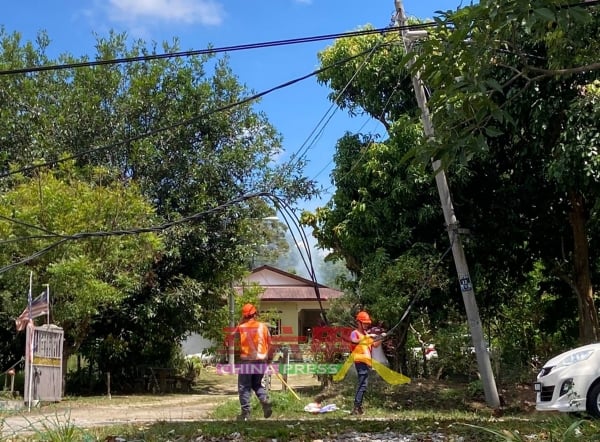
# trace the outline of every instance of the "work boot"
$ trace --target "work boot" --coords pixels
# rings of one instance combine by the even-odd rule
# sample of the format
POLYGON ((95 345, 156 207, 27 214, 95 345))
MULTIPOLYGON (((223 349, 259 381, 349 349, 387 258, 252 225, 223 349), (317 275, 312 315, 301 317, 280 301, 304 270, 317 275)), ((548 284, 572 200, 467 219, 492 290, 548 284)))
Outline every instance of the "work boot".
POLYGON ((250 420, 250 412, 248 411, 242 411, 240 415, 237 416, 237 420, 240 421, 246 421, 250 420))
POLYGON ((364 413, 362 406, 354 406, 353 411, 352 409, 351 415, 363 415, 364 413))
POLYGON ((272 406, 270 402, 270 401, 267 400, 261 403, 263 411, 263 414, 264 418, 269 418, 272 414, 272 406))

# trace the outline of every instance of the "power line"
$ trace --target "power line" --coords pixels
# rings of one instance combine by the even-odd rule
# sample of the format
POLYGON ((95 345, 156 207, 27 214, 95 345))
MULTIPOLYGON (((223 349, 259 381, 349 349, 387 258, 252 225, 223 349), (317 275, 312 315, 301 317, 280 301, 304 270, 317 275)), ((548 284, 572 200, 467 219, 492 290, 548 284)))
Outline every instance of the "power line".
MULTIPOLYGON (((225 210, 230 206, 238 204, 249 199, 261 197, 275 197, 271 194, 266 192, 257 192, 259 193, 246 194, 222 204, 192 215, 158 225, 145 227, 139 227, 106 231, 81 232, 69 235, 49 234, 38 238, 34 237, 24 237, 19 240, 24 240, 44 238, 60 238, 60 239, 38 251, 16 262, 0 268, 0 274, 20 265, 27 263, 57 247, 70 241, 92 238, 143 234, 144 233, 157 233, 179 225, 200 220, 208 215, 225 210)), ((20 225, 27 225, 32 228, 43 230, 43 228, 28 224, 14 218, 2 217, 6 220, 20 225)), ((13 239, 5 241, 0 241, 0 245, 9 242, 14 242, 18 239, 13 239)))
MULTIPOLYGON (((280 46, 296 44, 301 44, 341 38, 348 38, 366 35, 377 34, 382 34, 399 31, 402 27, 401 26, 374 29, 367 29, 342 33, 328 34, 310 37, 305 37, 256 43, 244 44, 214 48, 209 48, 198 50, 193 50, 170 53, 156 54, 133 57, 129 57, 114 59, 40 66, 35 66, 23 68, 6 70, 0 70, 0 75, 10 75, 48 71, 71 69, 108 65, 122 64, 136 62, 145 62, 154 60, 205 55, 227 52, 231 52, 280 46)), ((427 23, 406 25, 405 28, 412 30, 425 29, 436 25, 436 22, 425 22, 427 23)))
MULTIPOLYGON (((300 44, 343 38, 347 38, 380 33, 382 34, 404 30, 419 30, 437 26, 435 21, 395 26, 389 26, 385 28, 370 29, 305 37, 236 45, 168 53, 104 60, 29 67, 16 69, 0 70, 0 75, 11 75, 46 71, 72 69, 78 68, 130 63, 135 62, 204 55, 281 46, 287 45, 300 44)), ((599 5, 600 0, 588 0, 578 3, 559 5, 557 9, 569 9, 575 7, 589 7, 599 5)))
MULTIPOLYGON (((346 38, 379 33, 383 34, 403 30, 417 30, 437 26, 437 22, 426 22, 424 23, 403 25, 389 27, 315 36, 238 45, 162 54, 158 54, 88 62, 73 63, 32 67, 8 70, 0 70, 0 75, 11 75, 36 72, 108 65, 180 57, 189 57, 198 55, 218 53, 304 43, 340 38, 346 38)), ((221 107, 184 121, 138 135, 123 141, 93 148, 68 157, 42 163, 1 174, 0 179, 11 175, 65 162, 92 153, 148 137, 173 128, 192 123, 213 113, 221 112, 256 99, 274 91, 291 85, 322 72, 327 69, 338 65, 337 63, 328 67, 315 71, 310 74, 282 84, 258 94, 253 95, 237 102, 221 107)), ((587 0, 583 2, 566 5, 560 5, 560 9, 575 7, 588 7, 600 4, 600 0, 587 0)), ((352 57, 345 60, 349 61, 356 57, 352 57)))
POLYGON ((57 159, 39 163, 13 170, 0 174, 0 179, 20 173, 28 172, 33 170, 58 164, 101 151, 133 142, 179 127, 194 123, 215 113, 222 112, 241 105, 255 100, 277 90, 287 87, 323 72, 369 53, 373 49, 369 49, 353 56, 339 61, 331 65, 322 68, 305 75, 283 83, 262 92, 255 94, 236 102, 210 110, 194 117, 184 120, 127 138, 127 139, 106 145, 94 147, 79 153, 57 159))
MULTIPOLYGON (((379 33, 383 34, 403 30, 418 30, 436 26, 437 22, 427 22, 423 23, 403 25, 341 33, 321 35, 317 36, 238 45, 189 51, 105 60, 98 60, 91 62, 70 63, 66 64, 41 66, 7 70, 0 70, 0 75, 11 75, 35 72, 107 65, 180 57, 187 57, 206 54, 253 49, 304 43, 340 38, 346 38, 379 33)), ((277 90, 291 85, 338 65, 339 63, 332 65, 282 84, 234 103, 214 109, 192 118, 134 136, 122 141, 102 146, 98 146, 73 155, 54 160, 36 164, 0 174, 0 179, 19 173, 27 172, 35 169, 54 165, 107 149, 143 139, 171 129, 193 123, 214 113, 221 112, 257 99, 277 90)), ((600 0, 593 0, 574 4, 560 6, 564 8, 583 6, 587 7, 600 4, 600 0)), ((356 57, 350 57, 344 61, 349 61, 356 57)), ((307 140, 300 149, 306 144, 307 140)))
MULTIPOLYGON (((54 237, 58 237, 62 236, 43 227, 34 225, 14 218, 10 218, 0 214, 0 218, 5 220, 22 226, 31 228, 42 231, 48 235, 41 235, 31 238, 54 237)), ((4 242, 0 241, 0 242, 1 245, 4 242)))
POLYGON ((342 95, 352 83, 357 76, 365 67, 375 52, 382 47, 387 45, 376 43, 369 51, 367 55, 359 67, 355 71, 352 76, 334 99, 330 107, 317 124, 305 141, 300 147, 297 152, 291 156, 292 161, 298 155, 294 165, 298 164, 308 153, 308 152, 322 135, 325 128, 329 123, 339 108, 338 101, 342 95), (311 142, 307 143, 312 135, 315 135, 311 142), (322 128, 318 127, 323 123, 322 128), (330 113, 329 116, 326 114, 330 113))
MULTIPOLYGON (((153 226, 103 231, 81 232, 69 235, 52 234, 36 237, 24 237, 19 240, 58 238, 58 240, 22 259, 0 268, 0 274, 33 260, 68 242, 84 239, 102 237, 133 235, 148 233, 157 233, 182 224, 198 221, 210 214, 226 210, 230 206, 236 205, 253 198, 268 198, 282 214, 289 231, 313 283, 316 297, 321 309, 323 320, 327 322, 326 316, 323 308, 320 293, 309 245, 305 232, 301 227, 297 217, 287 202, 273 193, 263 192, 246 194, 222 204, 180 219, 153 226), (300 235, 304 250, 300 247, 294 230, 300 235), (295 228, 293 230, 291 223, 295 228)), ((45 231, 43 228, 28 224, 14 218, 2 217, 7 221, 45 231)), ((0 240, 0 245, 17 240, 13 239, 5 242, 0 240)))
POLYGON ((319 306, 321 312, 321 316, 326 325, 328 323, 327 316, 322 303, 319 284, 316 275, 310 250, 310 245, 307 238, 306 233, 302 227, 298 218, 287 202, 273 194, 269 194, 267 195, 275 205, 277 210, 279 210, 284 216, 284 220, 294 243, 298 251, 313 284, 313 287, 319 306), (290 225, 289 219, 291 219, 296 230, 300 236, 302 241, 303 249, 300 247, 293 230, 290 225), (307 255, 305 259, 304 252, 307 255))
MULTIPOLYGON (((320 294, 319 284, 317 280, 309 245, 306 234, 293 210, 286 201, 273 193, 265 192, 246 194, 222 204, 180 219, 154 226, 130 228, 106 231, 81 232, 69 235, 50 234, 36 238, 60 238, 60 239, 22 259, 0 268, 0 274, 33 260, 70 241, 92 238, 143 234, 160 232, 182 224, 198 221, 210 214, 226 210, 230 206, 236 205, 253 198, 264 198, 269 199, 283 216, 286 225, 298 250, 311 279, 317 300, 319 304, 323 320, 327 323, 327 319, 320 294), (295 231, 300 235, 304 250, 300 247, 291 224, 295 227, 295 231)), ((40 230, 47 231, 40 227, 26 223, 16 219, 2 216, 2 218, 10 222, 40 230)), ((0 241, 0 245, 17 240, 13 239, 5 242, 0 241)), ((25 237, 20 240, 28 240, 35 237, 25 237)))
MULTIPOLYGON (((58 65, 53 65, 7 70, 0 70, 0 75, 11 75, 44 71, 117 64, 177 57, 184 57, 237 50, 243 50, 282 45, 302 43, 338 38, 344 38, 357 36, 391 32, 399 29, 399 27, 386 27, 388 28, 372 29, 336 34, 330 34, 313 37, 309 37, 233 46, 192 51, 124 58, 108 60, 99 60, 92 62, 73 63, 58 65)), ((74 159, 152 136, 162 132, 193 123, 212 114, 224 111, 257 99, 279 89, 285 88, 303 80, 361 56, 368 51, 335 63, 306 75, 284 83, 262 92, 251 96, 237 102, 226 105, 185 120, 135 136, 130 137, 125 140, 103 146, 98 146, 73 155, 24 167, 0 174, 0 179, 20 173, 28 172, 35 169, 54 165, 69 161, 74 159)), ((434 21, 422 24, 409 25, 410 29, 418 29, 435 25, 434 21)))

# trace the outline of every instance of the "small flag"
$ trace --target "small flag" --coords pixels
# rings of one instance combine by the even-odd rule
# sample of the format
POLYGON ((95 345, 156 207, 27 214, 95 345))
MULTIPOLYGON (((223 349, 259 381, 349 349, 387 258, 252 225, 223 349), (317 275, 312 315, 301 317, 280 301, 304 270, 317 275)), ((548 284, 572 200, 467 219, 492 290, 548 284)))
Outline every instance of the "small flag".
POLYGON ((48 293, 47 289, 45 291, 33 300, 30 303, 16 320, 15 319, 17 332, 18 331, 26 330, 25 329, 29 320, 47 314, 49 310, 48 293))

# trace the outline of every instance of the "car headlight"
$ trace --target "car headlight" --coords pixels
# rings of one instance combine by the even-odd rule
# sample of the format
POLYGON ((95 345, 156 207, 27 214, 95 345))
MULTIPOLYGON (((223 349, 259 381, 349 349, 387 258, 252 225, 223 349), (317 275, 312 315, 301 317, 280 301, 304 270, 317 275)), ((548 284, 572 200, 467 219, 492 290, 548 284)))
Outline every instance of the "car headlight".
POLYGON ((555 369, 569 366, 580 362, 588 359, 595 351, 591 349, 588 349, 574 353, 567 357, 562 360, 554 367, 555 369))

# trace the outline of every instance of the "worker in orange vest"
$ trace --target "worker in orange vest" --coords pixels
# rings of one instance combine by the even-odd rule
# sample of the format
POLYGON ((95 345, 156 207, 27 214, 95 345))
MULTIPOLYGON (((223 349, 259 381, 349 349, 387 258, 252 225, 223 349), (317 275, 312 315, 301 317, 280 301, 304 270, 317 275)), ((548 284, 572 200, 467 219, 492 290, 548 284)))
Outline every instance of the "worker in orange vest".
POLYGON ((368 334, 367 330, 370 328, 372 322, 369 314, 365 311, 360 311, 356 316, 356 320, 357 324, 356 329, 351 332, 350 337, 353 358, 358 377, 357 387, 354 402, 354 407, 351 414, 356 415, 362 415, 364 412, 362 406, 364 395, 367 389, 369 373, 372 367, 372 348, 381 345, 382 340, 374 340, 374 335, 368 334))
POLYGON ((242 320, 236 329, 240 343, 240 358, 242 363, 238 375, 238 391, 241 408, 241 414, 237 419, 247 421, 250 417, 251 404, 250 403, 252 391, 256 394, 262 406, 264 418, 269 418, 272 414, 272 407, 265 389, 262 385, 262 380, 272 356, 271 335, 266 324, 257 320, 257 308, 251 304, 245 304, 242 308, 242 320))

